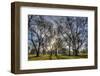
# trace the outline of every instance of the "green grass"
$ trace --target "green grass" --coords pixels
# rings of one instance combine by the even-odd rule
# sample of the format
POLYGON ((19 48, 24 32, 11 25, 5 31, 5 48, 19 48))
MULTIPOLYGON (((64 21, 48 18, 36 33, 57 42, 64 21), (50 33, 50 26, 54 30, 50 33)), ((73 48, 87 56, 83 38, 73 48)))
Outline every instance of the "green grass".
POLYGON ((70 56, 60 55, 62 54, 56 55, 58 56, 53 55, 50 57, 51 56, 47 54, 45 55, 41 55, 38 57, 34 56, 36 55, 30 54, 28 55, 28 59, 29 61, 36 60, 52 60, 65 59, 74 59, 87 58, 87 55, 83 55, 75 56, 70 56))

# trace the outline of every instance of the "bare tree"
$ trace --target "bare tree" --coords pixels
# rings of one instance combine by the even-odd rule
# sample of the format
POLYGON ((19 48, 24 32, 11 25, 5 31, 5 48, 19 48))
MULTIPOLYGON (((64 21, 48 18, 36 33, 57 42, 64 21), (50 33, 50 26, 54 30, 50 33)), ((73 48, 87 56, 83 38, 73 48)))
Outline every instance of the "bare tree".
POLYGON ((86 40, 87 42, 87 35, 88 37, 87 32, 87 26, 88 22, 87 24, 88 20, 87 22, 87 17, 60 17, 59 21, 58 19, 56 20, 55 21, 59 28, 59 30, 62 36, 66 42, 69 47, 69 56, 70 54, 70 50, 71 46, 73 50, 73 55, 77 56, 78 55, 79 49, 81 49, 82 46, 86 43, 87 44, 86 40))
POLYGON ((30 38, 29 38, 33 44, 34 47, 36 52, 36 56, 39 56, 40 52, 44 53, 42 54, 45 54, 48 40, 50 40, 48 38, 50 35, 49 36, 50 28, 52 25, 52 23, 46 20, 44 16, 36 16, 38 15, 35 16, 29 15, 28 27, 30 27, 28 29, 30 33, 30 38), (40 51, 41 48, 43 50, 40 51))
POLYGON ((81 50, 81 48, 84 44, 85 42, 86 44, 87 38, 87 23, 88 25, 87 21, 88 22, 86 17, 66 17, 65 26, 66 26, 65 30, 66 30, 64 34, 66 34, 68 37, 70 43, 71 41, 73 52, 73 53, 76 57, 78 54, 80 48, 81 50))

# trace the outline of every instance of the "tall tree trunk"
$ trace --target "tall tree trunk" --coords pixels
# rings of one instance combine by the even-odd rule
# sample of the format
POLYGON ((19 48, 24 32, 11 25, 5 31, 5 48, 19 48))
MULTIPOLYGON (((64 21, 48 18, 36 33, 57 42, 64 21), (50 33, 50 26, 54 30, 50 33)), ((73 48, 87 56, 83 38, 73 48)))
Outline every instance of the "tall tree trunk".
POLYGON ((51 49, 49 58, 51 61, 52 57, 52 55, 53 53, 51 49))
POLYGON ((39 41, 39 44, 36 56, 37 57, 41 56, 40 55, 40 47, 41 43, 39 41))
POLYGON ((70 55, 70 44, 69 46, 69 57, 70 55))
POLYGON ((58 50, 56 48, 55 52, 55 56, 58 56, 58 50))
POLYGON ((75 54, 75 50, 73 48, 73 57, 75 54))
POLYGON ((36 57, 39 57, 40 55, 39 49, 36 53, 36 57))
POLYGON ((43 49, 42 54, 45 55, 46 53, 45 45, 43 43, 43 49))
POLYGON ((78 56, 78 49, 74 49, 73 52, 74 50, 74 56, 78 56))

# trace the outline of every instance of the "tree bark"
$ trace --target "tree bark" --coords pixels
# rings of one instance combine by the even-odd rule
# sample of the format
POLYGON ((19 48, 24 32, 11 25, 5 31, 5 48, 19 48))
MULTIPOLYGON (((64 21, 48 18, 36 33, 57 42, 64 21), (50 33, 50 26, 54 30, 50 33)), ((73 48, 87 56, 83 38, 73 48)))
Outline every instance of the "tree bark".
POLYGON ((40 55, 40 41, 39 44, 36 56, 37 57, 41 56, 40 55))
POLYGON ((79 50, 75 49, 75 56, 78 56, 78 51, 79 50))
POLYGON ((69 46, 69 57, 70 55, 70 44, 69 46))
POLYGON ((36 56, 37 57, 41 56, 40 55, 39 53, 41 52, 37 51, 36 56))
POLYGON ((58 50, 56 48, 55 55, 56 56, 58 56, 58 50))

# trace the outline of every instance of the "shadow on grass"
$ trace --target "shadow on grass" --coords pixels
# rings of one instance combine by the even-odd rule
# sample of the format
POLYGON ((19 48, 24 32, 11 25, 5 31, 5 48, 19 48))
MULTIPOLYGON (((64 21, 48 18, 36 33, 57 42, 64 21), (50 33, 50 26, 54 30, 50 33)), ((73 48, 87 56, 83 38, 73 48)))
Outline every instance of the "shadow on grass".
POLYGON ((52 60, 65 59, 75 59, 88 58, 88 56, 86 55, 73 56, 60 55, 56 55, 58 56, 54 55, 51 56, 47 54, 45 55, 41 55, 38 57, 35 55, 30 54, 28 57, 28 59, 29 61, 34 60, 52 60))

